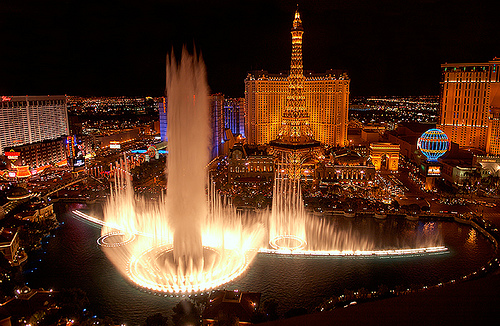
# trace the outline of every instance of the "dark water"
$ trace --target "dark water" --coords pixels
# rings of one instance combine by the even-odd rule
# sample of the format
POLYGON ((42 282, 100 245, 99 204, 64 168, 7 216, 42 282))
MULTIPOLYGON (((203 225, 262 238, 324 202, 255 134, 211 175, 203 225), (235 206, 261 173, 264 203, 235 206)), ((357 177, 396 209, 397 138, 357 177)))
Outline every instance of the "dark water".
MULTIPOLYGON (((494 252, 491 244, 479 233, 467 226, 449 222, 418 222, 365 219, 361 225, 369 225, 368 229, 381 229, 384 234, 389 230, 396 232, 408 232, 413 236, 431 231, 432 235, 439 231, 443 242, 451 251, 446 254, 430 255, 414 257, 390 258, 363 258, 295 257, 260 254, 255 258, 247 273, 231 284, 226 285, 227 289, 262 292, 262 301, 271 298, 277 299, 283 311, 296 307, 305 307, 311 310, 330 296, 344 294, 344 289, 357 290, 363 287, 369 290, 376 290, 382 283, 390 288, 397 285, 432 284, 460 277, 474 271, 488 260, 494 252), (399 225, 405 223, 404 228, 399 225)), ((101 230, 81 220, 73 218, 70 210, 84 208, 77 205, 69 205, 59 204, 57 208, 59 222, 65 222, 44 245, 44 250, 30 254, 29 260, 25 267, 25 276, 30 287, 42 287, 46 289, 81 288, 86 292, 93 306, 93 310, 100 316, 111 316, 115 322, 136 325, 142 324, 148 316, 158 312, 168 315, 181 298, 162 297, 142 292, 128 283, 113 266, 96 243, 101 230)))

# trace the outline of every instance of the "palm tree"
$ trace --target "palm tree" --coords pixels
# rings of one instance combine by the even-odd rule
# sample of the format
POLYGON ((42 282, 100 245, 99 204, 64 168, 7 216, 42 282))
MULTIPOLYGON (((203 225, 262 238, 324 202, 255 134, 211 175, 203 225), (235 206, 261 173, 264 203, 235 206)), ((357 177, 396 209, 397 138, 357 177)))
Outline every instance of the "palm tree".
POLYGON ((500 175, 497 173, 490 173, 485 179, 485 183, 492 193, 498 193, 499 188, 500 184, 500 175))

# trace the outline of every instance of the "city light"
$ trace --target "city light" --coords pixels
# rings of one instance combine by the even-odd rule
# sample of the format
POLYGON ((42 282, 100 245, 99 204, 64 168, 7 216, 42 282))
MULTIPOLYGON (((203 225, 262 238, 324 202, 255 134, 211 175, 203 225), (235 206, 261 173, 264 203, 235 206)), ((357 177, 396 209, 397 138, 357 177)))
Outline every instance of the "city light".
MULTIPOLYGON (((472 3, 435 6, 424 0, 426 10, 387 10, 386 6, 336 6, 334 11, 323 3, 304 2, 304 13, 285 4, 252 3, 250 10, 231 3, 183 6, 155 1, 153 14, 148 3, 124 7, 110 22, 106 14, 93 16, 84 37, 61 43, 56 23, 42 29, 50 42, 29 42, 40 33, 26 37, 43 16, 49 20, 61 13, 52 6, 6 6, 6 25, 26 26, 9 30, 6 40, 19 40, 7 49, 0 89, 7 93, 0 95, 0 246, 5 266, 0 270, 1 306, 8 323, 32 326, 54 322, 61 325, 106 324, 127 325, 177 323, 210 325, 223 323, 222 317, 232 317, 243 325, 296 315, 340 309, 359 316, 365 302, 428 290, 433 295, 449 286, 462 302, 471 301, 468 315, 473 325, 477 318, 475 300, 494 291, 495 277, 469 282, 499 271, 500 119, 500 57, 484 62, 443 63, 429 70, 429 57, 420 52, 441 42, 438 60, 453 60, 457 48, 494 53, 495 30, 481 25, 493 19, 476 19, 471 26, 471 15, 495 15, 472 3), (198 44, 168 53, 166 68, 148 69, 165 59, 165 46, 153 41, 190 39, 194 31, 202 31, 200 41, 209 66, 205 66, 198 44), (288 46, 288 58, 255 57, 254 53, 280 52, 288 46), (290 17, 284 28, 286 41, 275 38, 287 10, 290 17), (265 33, 254 27, 255 17, 266 18, 265 33), (424 16, 445 18, 420 29, 424 16), (51 91, 91 95, 37 95, 51 91), (431 95, 382 96, 386 94, 427 93, 431 95), (226 17, 215 25, 209 20, 216 16, 226 17), (232 28, 217 28, 227 18, 232 28), (382 24, 374 24, 367 16, 379 17, 382 24), (154 45, 143 47, 137 35, 154 45), (473 26, 479 33, 459 33, 473 26), (405 20, 404 28, 388 28, 405 20), (211 46, 233 50, 212 52, 211 46), (424 37, 400 37, 401 32, 424 37), (323 37, 326 31, 334 31, 333 37, 323 37), (215 34, 218 42, 205 42, 215 34), (125 37, 113 38, 118 29, 125 37), (136 61, 143 51, 149 57, 136 61), (94 96, 121 93, 125 96, 94 96)), ((442 300, 432 315, 467 322, 463 314, 454 314, 449 302, 442 300)), ((390 316, 417 316, 426 295, 413 296, 410 314, 401 309, 390 316)), ((74 12, 85 14, 95 9, 80 3, 78 8, 66 3, 63 12, 71 18, 74 12)), ((81 35, 80 24, 64 24, 66 35, 81 35)), ((318 314, 298 318, 314 323, 318 314)), ((102 14, 117 9, 102 4, 102 14)))
POLYGON ((336 250, 326 251, 316 251, 288 248, 281 248, 275 249, 263 248, 259 249, 259 252, 269 254, 291 255, 314 256, 325 256, 348 257, 392 257, 405 256, 420 255, 438 253, 446 253, 450 250, 444 246, 438 246, 436 247, 431 247, 408 249, 373 250, 365 251, 360 250, 350 251, 340 251, 336 250))

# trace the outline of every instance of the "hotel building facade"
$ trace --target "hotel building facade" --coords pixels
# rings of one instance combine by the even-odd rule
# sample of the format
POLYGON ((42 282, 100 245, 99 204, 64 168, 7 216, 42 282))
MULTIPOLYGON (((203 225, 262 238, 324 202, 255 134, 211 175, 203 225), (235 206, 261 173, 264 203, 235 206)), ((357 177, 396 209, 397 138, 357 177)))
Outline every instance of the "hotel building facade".
POLYGON ((21 145, 14 147, 6 147, 5 151, 8 156, 10 149, 18 155, 18 159, 9 159, 10 163, 16 166, 27 166, 31 169, 36 169, 48 166, 54 164, 62 164, 69 156, 66 149, 72 146, 65 145, 71 141, 71 140, 66 137, 58 137, 60 138, 46 140, 39 142, 21 145))
POLYGON ((213 158, 219 155, 225 154, 223 144, 227 141, 226 132, 227 129, 231 130, 232 134, 244 137, 244 125, 245 121, 244 108, 244 98, 229 98, 220 93, 209 95, 211 125, 212 129, 212 138, 211 157, 213 158))
MULTIPOLYGON (((224 146, 226 140, 226 130, 230 129, 233 134, 244 137, 244 126, 245 122, 244 107, 245 98, 228 98, 223 93, 209 94, 209 108, 211 131, 211 149, 210 147, 211 159, 223 154, 228 154, 223 152, 224 146)), ((168 141, 167 135, 168 107, 168 101, 165 96, 158 105, 159 111, 160 133, 162 141, 168 141)))
MULTIPOLYGON (((304 98, 308 116, 308 123, 314 139, 326 145, 333 146, 347 146, 347 136, 348 112, 350 79, 345 71, 330 70, 325 73, 315 73, 306 71, 303 75, 303 88, 301 88, 301 94, 304 98)), ((245 80, 245 134, 248 144, 255 145, 266 144, 277 138, 283 123, 282 116, 287 104, 287 97, 290 93, 290 76, 286 74, 270 74, 265 70, 249 72, 245 80)), ((300 42, 300 53, 301 47, 303 30, 301 25, 301 32, 300 37, 292 37, 292 48, 297 44, 293 42, 300 42)), ((292 50, 292 60, 296 54, 292 50)))
POLYGON ((210 114, 211 128, 212 132, 211 139, 211 159, 216 157, 221 154, 221 150, 224 139, 224 95, 220 93, 209 95, 210 114))
POLYGON ((63 95, 61 96, 13 96, 9 97, 5 96, 0 97, 0 138, 0 156, 4 153, 5 148, 40 142, 46 140, 55 139, 62 136, 69 135, 69 125, 67 111, 67 97, 63 95))
POLYGON ((495 58, 487 63, 460 63, 452 64, 446 63, 441 65, 441 92, 439 122, 437 127, 446 133, 451 141, 456 143, 461 147, 471 147, 481 149, 492 155, 500 155, 500 75, 499 70, 500 58, 495 58))
MULTIPOLYGON (((309 125, 313 132, 313 138, 329 146, 347 146, 347 138, 349 88, 350 80, 346 72, 338 71, 328 71, 324 74, 306 73, 303 92, 309 115, 309 125)), ((277 137, 282 124, 282 115, 286 105, 286 98, 289 92, 287 76, 282 74, 270 74, 266 71, 256 71, 248 74, 245 80, 245 134, 249 144, 266 144, 277 137)))
POLYGON ((245 99, 243 98, 224 98, 224 119, 225 129, 230 129, 234 135, 240 135, 245 138, 245 132, 244 128, 245 124, 245 113, 244 115, 245 99))
POLYGON ((160 134, 161 140, 162 142, 167 141, 168 141, 167 134, 167 101, 165 97, 163 97, 161 102, 158 104, 159 114, 160 134))

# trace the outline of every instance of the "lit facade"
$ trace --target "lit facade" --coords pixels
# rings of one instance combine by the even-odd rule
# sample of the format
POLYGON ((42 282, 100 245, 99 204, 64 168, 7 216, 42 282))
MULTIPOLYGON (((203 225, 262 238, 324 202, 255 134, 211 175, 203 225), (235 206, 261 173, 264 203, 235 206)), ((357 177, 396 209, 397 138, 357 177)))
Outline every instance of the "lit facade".
POLYGON ((60 163, 66 160, 68 156, 67 153, 67 148, 66 144, 68 141, 66 137, 60 137, 56 139, 45 140, 40 142, 32 143, 14 147, 6 147, 6 152, 12 151, 19 153, 17 160, 10 160, 11 166, 27 166, 31 169, 36 169, 60 163))
POLYGON ((333 153, 329 160, 325 161, 316 169, 317 177, 320 181, 320 185, 348 183, 356 183, 365 185, 369 184, 375 180, 375 167, 367 160, 366 156, 361 155, 355 151, 345 148, 333 153))
POLYGON ((457 159, 447 159, 441 161, 442 168, 440 174, 446 181, 453 185, 462 186, 469 177, 469 175, 475 171, 476 167, 469 162, 463 160, 457 159))
POLYGON ((266 144, 277 137, 280 128, 283 111, 286 105, 286 96, 288 92, 288 83, 287 76, 283 75, 271 75, 266 71, 250 72, 245 80, 245 133, 248 143, 253 145, 266 144))
MULTIPOLYGON (((347 73, 339 71, 329 71, 323 74, 306 74, 303 92, 307 109, 309 114, 309 125, 312 130, 314 139, 331 146, 347 146, 348 107, 349 99, 349 87, 350 81, 347 73)), ((282 123, 282 115, 285 107, 288 90, 288 81, 287 76, 280 74, 270 74, 266 71, 256 71, 248 74, 245 80, 245 134, 249 144, 265 144, 276 138, 282 123)))
POLYGON ((17 229, 13 229, 2 227, 0 230, 0 251, 11 264, 15 260, 20 246, 20 242, 17 229))
POLYGON ((489 111, 489 117, 488 134, 486 148, 486 153, 493 155, 500 155, 500 107, 492 107, 489 111))
MULTIPOLYGON (((245 121, 244 108, 244 98, 227 98, 221 93, 209 95, 210 119, 212 133, 211 138, 211 157, 214 158, 223 153, 223 146, 225 139, 225 130, 230 129, 234 135, 241 134, 244 138, 244 125, 245 121)), ((158 104, 159 111, 160 131, 161 141, 168 141, 167 136, 167 116, 168 108, 167 101, 164 97, 163 101, 158 104)))
POLYGON ((210 110, 210 114, 212 133, 212 139, 211 158, 216 157, 222 153, 222 146, 224 139, 224 132, 225 128, 224 119, 224 94, 214 94, 209 96, 210 110))
POLYGON ((272 181, 274 176, 274 160, 273 156, 267 155, 266 151, 246 147, 241 144, 237 144, 232 149, 230 155, 228 155, 228 181, 231 183, 256 183, 272 181))
POLYGON ((161 141, 168 141, 167 134, 167 103, 166 98, 162 98, 164 99, 158 104, 159 112, 160 133, 161 141))
POLYGON ((334 146, 344 146, 348 145, 347 137, 349 90, 350 80, 346 72, 330 70, 323 74, 306 74, 304 93, 309 114, 310 125, 315 139, 327 145, 334 146))
POLYGON ((286 110, 292 104, 302 114, 307 115, 307 119, 303 116, 299 119, 308 120, 300 123, 307 126, 312 132, 312 137, 319 142, 332 146, 347 146, 347 136, 349 89, 350 80, 346 72, 330 70, 323 74, 309 73, 303 73, 302 58, 302 38, 303 30, 299 15, 297 11, 292 32, 292 56, 290 72, 289 76, 282 74, 270 74, 266 71, 255 71, 248 74, 245 80, 245 134, 249 144, 267 144, 278 137, 283 124, 287 121, 286 110), (296 95, 300 92, 300 96, 296 95))
POLYGON ((69 127, 67 111, 67 100, 66 96, 2 96, 0 99, 0 131, 0 154, 3 154, 5 146, 18 146, 57 138, 61 136, 69 134, 69 127))
POLYGON ((209 96, 212 137, 211 158, 228 153, 224 151, 224 144, 228 139, 226 135, 226 130, 229 129, 235 136, 240 135, 239 138, 244 137, 245 132, 244 127, 245 123, 244 98, 226 98, 222 93, 218 93, 209 96))
POLYGON ((500 58, 495 59, 485 63, 472 63, 442 64, 440 116, 437 127, 446 133, 451 141, 462 147, 472 147, 487 151, 489 154, 500 155, 500 142, 498 129, 499 125, 498 118, 493 109, 500 108, 500 76, 499 72, 500 58))
POLYGON ((386 169, 390 171, 398 171, 400 144, 382 143, 371 143, 369 146, 369 155, 372 163, 376 170, 386 169))
POLYGON ((245 138, 245 116, 244 112, 245 98, 225 98, 224 101, 224 119, 225 129, 230 129, 234 135, 240 135, 245 138))

